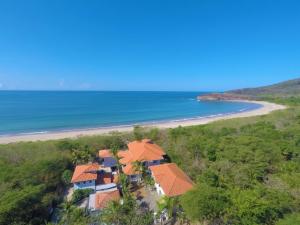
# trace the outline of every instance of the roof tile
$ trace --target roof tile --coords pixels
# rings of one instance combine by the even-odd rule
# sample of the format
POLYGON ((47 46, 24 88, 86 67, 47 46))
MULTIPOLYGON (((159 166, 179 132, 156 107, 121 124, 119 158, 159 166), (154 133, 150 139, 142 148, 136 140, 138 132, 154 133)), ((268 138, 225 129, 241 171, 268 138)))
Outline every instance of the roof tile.
POLYGON ((144 140, 130 142, 128 145, 128 150, 118 152, 118 156, 122 159, 119 160, 121 164, 126 165, 123 169, 124 173, 128 175, 131 175, 136 173, 133 169, 132 163, 136 161, 146 161, 161 160, 165 154, 165 153, 161 147, 155 144, 149 139, 142 139, 144 140))
POLYGON ((96 171, 98 171, 100 167, 98 164, 87 164, 83 165, 77 165, 73 174, 71 181, 73 183, 85 181, 91 180, 95 180, 97 179, 97 175, 96 171))
POLYGON ((120 195, 119 190, 114 190, 116 191, 106 192, 100 192, 96 193, 95 202, 95 209, 101 209, 105 208, 110 201, 119 201, 120 199, 120 195))
POLYGON ((192 189, 194 184, 191 180, 176 164, 172 163, 166 163, 168 164, 164 164, 152 166, 149 167, 153 175, 155 182, 159 184, 162 188, 165 194, 170 197, 175 196, 181 195, 188 191, 192 189))

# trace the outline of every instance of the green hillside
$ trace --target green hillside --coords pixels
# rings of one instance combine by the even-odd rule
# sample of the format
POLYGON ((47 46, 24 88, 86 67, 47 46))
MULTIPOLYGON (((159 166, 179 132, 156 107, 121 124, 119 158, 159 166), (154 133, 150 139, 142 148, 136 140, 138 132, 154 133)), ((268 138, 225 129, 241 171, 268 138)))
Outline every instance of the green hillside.
POLYGON ((296 79, 290 80, 275 84, 267 86, 255 88, 249 88, 234 90, 229 91, 229 93, 235 94, 246 95, 253 97, 259 98, 262 97, 285 97, 283 98, 290 97, 296 97, 300 96, 300 78, 296 79))

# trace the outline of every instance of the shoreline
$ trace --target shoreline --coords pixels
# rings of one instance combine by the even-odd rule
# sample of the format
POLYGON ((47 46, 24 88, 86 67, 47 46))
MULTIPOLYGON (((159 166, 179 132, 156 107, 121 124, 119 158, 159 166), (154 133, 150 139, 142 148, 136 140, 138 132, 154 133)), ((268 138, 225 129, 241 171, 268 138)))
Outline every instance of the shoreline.
MULTIPOLYGON (((288 107, 278 104, 262 101, 238 100, 229 100, 231 101, 252 103, 261 105, 262 106, 256 109, 219 115, 215 115, 203 117, 195 118, 172 120, 174 121, 151 122, 139 124, 144 127, 153 127, 165 129, 168 128, 175 128, 179 126, 186 126, 201 125, 206 124, 217 121, 235 118, 239 118, 256 116, 269 114, 272 111, 285 109, 288 107)), ((67 138, 77 138, 83 136, 89 136, 105 134, 116 131, 121 132, 129 132, 133 130, 134 125, 123 125, 118 126, 97 128, 84 129, 80 130, 64 131, 51 132, 27 134, 14 135, 0 136, 0 144, 5 144, 25 141, 36 141, 57 140, 67 138)))

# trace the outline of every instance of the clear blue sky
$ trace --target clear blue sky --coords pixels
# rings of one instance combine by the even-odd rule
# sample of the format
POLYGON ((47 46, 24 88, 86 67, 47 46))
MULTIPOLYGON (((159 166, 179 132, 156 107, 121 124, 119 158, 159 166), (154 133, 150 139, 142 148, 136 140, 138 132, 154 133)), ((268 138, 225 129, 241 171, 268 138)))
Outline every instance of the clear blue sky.
POLYGON ((97 0, 93 1, 35 0, 2 0, 0 4, 0 89, 7 89, 96 90, 223 90, 244 87, 264 85, 288 79, 300 77, 300 2, 287 0, 218 0, 183 0, 179 1, 173 0, 97 0))

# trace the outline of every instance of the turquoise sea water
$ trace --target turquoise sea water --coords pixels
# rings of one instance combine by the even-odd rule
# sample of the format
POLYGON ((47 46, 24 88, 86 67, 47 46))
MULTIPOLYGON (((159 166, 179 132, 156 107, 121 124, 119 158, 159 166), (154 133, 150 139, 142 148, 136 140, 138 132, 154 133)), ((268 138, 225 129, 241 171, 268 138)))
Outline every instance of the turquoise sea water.
POLYGON ((257 104, 230 102, 219 102, 197 101, 196 96, 202 93, 197 92, 111 92, 97 91, 93 92, 75 91, 0 91, 0 135, 21 134, 27 133, 44 132, 79 129, 138 124, 149 123, 160 121, 178 120, 192 118, 212 116, 216 116, 222 114, 234 113, 258 108, 261 106, 257 104))

